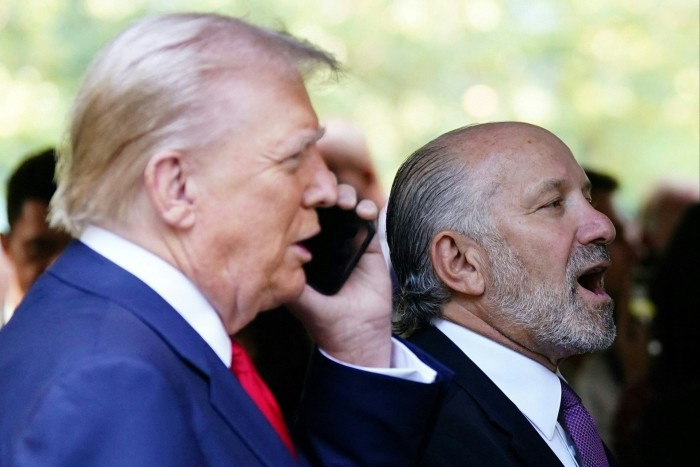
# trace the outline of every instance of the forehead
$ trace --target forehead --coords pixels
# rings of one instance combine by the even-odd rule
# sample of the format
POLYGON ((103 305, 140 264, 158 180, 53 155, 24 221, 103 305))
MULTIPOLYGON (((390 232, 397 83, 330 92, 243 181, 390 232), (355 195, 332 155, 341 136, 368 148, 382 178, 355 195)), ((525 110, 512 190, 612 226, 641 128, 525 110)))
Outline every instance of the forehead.
POLYGON ((237 78, 226 85, 223 96, 219 97, 222 110, 220 117, 229 119, 228 141, 253 145, 265 152, 278 149, 282 151, 291 150, 314 141, 318 138, 319 128, 318 120, 312 105, 302 78, 297 73, 282 73, 269 70, 258 70, 256 74, 237 78))
POLYGON ((489 179, 495 180, 495 195, 503 195, 518 200, 535 197, 540 193, 551 191, 579 190, 587 184, 587 179, 583 170, 576 161, 568 147, 554 135, 542 129, 534 127, 512 128, 497 132, 489 137, 490 147, 483 157, 482 163, 489 179))

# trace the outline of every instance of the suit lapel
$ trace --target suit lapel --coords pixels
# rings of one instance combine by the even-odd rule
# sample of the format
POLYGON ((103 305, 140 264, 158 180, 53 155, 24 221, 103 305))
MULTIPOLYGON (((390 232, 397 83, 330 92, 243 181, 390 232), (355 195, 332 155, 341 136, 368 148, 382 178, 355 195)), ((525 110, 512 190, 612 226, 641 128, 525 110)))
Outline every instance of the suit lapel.
POLYGON ((52 273, 73 286, 111 301, 135 315, 160 336, 185 363, 197 369, 209 382, 209 395, 211 404, 245 445, 259 458, 261 465, 277 466, 284 465, 298 465, 272 427, 234 377, 210 347, 166 301, 139 279, 79 242, 71 243, 51 268, 52 273))
POLYGON ((556 456, 523 414, 470 358, 466 355, 448 338, 436 328, 429 327, 412 336, 410 340, 455 372, 454 382, 458 387, 462 391, 482 407, 484 412, 491 422, 510 436, 510 441, 513 448, 528 465, 561 467, 561 463, 556 456))
POLYGON ((236 379, 224 365, 220 364, 213 372, 210 387, 210 400, 212 405, 244 442, 259 458, 262 464, 273 466, 288 465, 297 465, 286 447, 275 430, 260 411, 236 379), (281 458, 288 462, 282 464, 281 458))

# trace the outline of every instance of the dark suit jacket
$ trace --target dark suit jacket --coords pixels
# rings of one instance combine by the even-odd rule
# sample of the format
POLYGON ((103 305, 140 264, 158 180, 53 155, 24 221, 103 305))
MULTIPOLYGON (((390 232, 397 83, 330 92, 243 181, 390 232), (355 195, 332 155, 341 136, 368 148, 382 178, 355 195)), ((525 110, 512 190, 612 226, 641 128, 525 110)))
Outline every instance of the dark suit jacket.
MULTIPOLYGON (((454 372, 454 378, 437 420, 434 432, 428 445, 422 466, 487 466, 492 467, 503 466, 562 467, 560 461, 523 414, 471 359, 464 354, 452 341, 435 327, 428 327, 414 334, 409 340, 431 355, 454 372)), ((606 448, 611 467, 617 465, 611 454, 606 448)))
POLYGON ((0 333, 0 465, 65 466, 291 466, 312 463, 327 465, 410 465, 424 438, 442 389, 442 383, 425 385, 361 372, 338 365, 319 355, 311 371, 308 399, 300 416, 300 458, 295 460, 219 358, 178 313, 144 283, 79 242, 73 242, 30 291, 8 325, 0 333))

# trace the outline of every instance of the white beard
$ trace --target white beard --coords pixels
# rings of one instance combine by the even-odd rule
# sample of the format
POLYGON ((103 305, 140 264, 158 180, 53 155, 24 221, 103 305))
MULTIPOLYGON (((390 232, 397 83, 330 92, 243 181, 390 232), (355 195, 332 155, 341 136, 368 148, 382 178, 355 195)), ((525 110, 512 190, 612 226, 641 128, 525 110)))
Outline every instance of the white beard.
POLYGON ((493 290, 488 302, 499 321, 508 322, 526 331, 541 352, 551 358, 565 358, 572 355, 587 353, 607 348, 613 343, 616 333, 613 316, 614 305, 612 300, 602 305, 594 306, 586 305, 577 294, 577 278, 585 268, 609 258, 606 246, 592 245, 577 248, 569 259, 566 270, 567 280, 565 284, 555 284, 538 281, 524 265, 504 238, 493 235, 483 242, 489 254, 493 290))

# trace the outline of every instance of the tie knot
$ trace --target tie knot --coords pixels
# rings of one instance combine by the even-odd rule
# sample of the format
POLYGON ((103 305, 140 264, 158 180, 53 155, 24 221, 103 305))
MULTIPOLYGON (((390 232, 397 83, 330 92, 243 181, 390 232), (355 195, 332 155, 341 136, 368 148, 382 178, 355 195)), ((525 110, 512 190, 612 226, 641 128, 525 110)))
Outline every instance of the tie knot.
POLYGON ((564 381, 560 379, 561 385, 561 406, 560 410, 567 410, 580 404, 581 404, 581 399, 568 384, 564 381))

